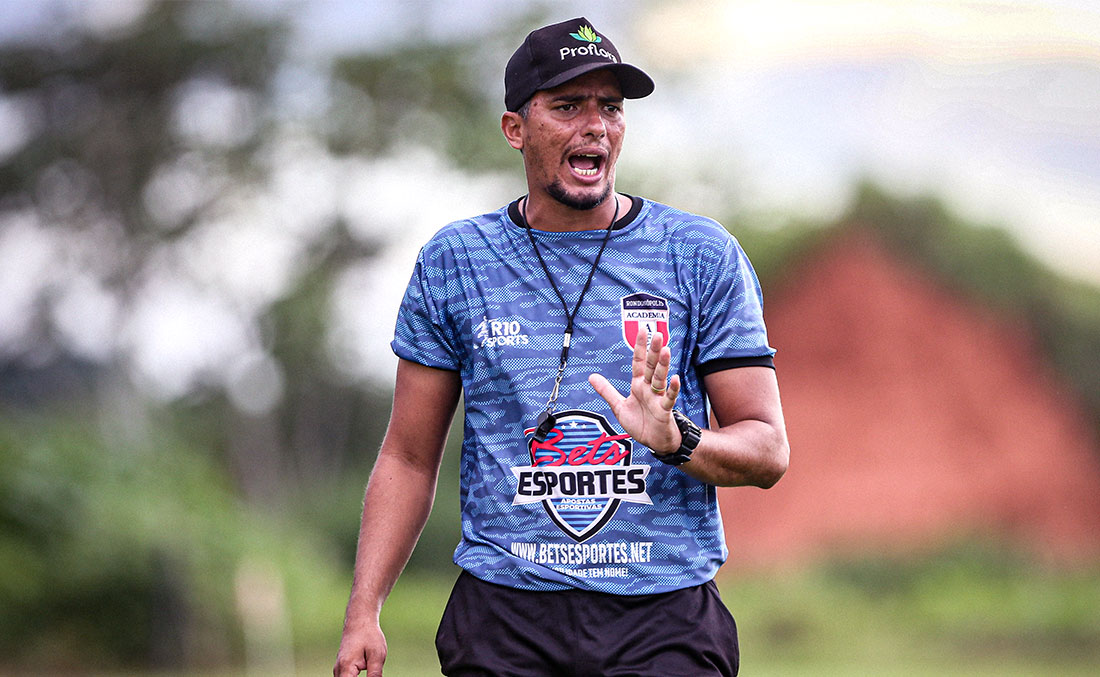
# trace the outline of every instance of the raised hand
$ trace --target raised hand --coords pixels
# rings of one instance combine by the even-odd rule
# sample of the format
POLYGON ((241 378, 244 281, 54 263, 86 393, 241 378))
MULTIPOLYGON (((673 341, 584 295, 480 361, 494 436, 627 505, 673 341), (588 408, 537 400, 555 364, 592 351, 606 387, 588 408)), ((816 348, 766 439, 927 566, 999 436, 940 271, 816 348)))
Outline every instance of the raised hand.
POLYGON ((635 343, 632 364, 632 378, 629 396, 624 397, 600 374, 589 375, 589 383, 607 402, 622 428, 637 442, 646 446, 658 454, 666 454, 675 451, 680 445, 681 435, 671 415, 680 390, 680 375, 668 376, 671 359, 670 349, 664 345, 664 336, 657 332, 650 339, 645 329, 640 329, 635 343))

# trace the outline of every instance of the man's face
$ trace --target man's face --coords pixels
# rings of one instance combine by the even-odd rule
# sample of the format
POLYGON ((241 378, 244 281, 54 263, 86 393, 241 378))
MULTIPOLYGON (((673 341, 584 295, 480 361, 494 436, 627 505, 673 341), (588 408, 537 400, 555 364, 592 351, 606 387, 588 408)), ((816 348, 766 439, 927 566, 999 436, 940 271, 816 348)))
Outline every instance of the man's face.
POLYGON ((536 92, 530 102, 530 109, 519 136, 530 191, 542 190, 559 202, 573 209, 586 210, 595 208, 611 195, 614 185, 615 167, 625 132, 625 123, 622 107, 623 99, 618 81, 610 71, 596 70, 581 76, 553 89, 536 92))

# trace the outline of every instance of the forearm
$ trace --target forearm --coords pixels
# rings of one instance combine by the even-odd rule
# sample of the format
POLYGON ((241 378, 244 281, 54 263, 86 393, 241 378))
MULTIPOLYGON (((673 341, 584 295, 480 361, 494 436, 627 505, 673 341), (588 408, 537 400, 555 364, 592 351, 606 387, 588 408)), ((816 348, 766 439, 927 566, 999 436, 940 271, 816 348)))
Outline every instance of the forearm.
POLYGON ((745 367, 717 372, 706 376, 705 383, 717 427, 703 431, 700 442, 690 461, 679 467, 700 480, 719 486, 753 486, 768 488, 777 483, 787 470, 790 453, 775 371, 765 367, 745 367))
POLYGON ((431 509, 447 434, 459 396, 460 384, 458 374, 400 360, 389 426, 366 489, 353 579, 340 646, 333 672, 335 677, 352 677, 364 670, 372 677, 380 677, 387 650, 385 639, 379 624, 381 608, 407 562, 422 531, 431 509))
POLYGON ((787 469, 789 458, 789 449, 784 432, 765 422, 757 420, 745 420, 714 430, 704 430, 699 444, 688 462, 677 467, 696 478, 717 486, 753 486, 769 488, 778 482, 787 469))
POLYGON ((352 589, 346 615, 345 626, 361 620, 376 621, 384 602, 408 561, 429 515, 434 498, 438 469, 420 467, 400 455, 391 452, 383 445, 366 490, 355 564, 352 589))

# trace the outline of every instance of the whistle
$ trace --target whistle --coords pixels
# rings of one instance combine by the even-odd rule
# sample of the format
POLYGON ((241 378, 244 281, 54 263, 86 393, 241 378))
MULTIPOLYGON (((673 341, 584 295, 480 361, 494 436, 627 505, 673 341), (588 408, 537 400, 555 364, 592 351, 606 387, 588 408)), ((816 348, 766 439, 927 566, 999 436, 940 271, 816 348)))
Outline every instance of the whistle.
POLYGON ((556 417, 548 410, 541 412, 538 418, 536 430, 534 434, 534 440, 538 442, 544 442, 556 424, 556 417))

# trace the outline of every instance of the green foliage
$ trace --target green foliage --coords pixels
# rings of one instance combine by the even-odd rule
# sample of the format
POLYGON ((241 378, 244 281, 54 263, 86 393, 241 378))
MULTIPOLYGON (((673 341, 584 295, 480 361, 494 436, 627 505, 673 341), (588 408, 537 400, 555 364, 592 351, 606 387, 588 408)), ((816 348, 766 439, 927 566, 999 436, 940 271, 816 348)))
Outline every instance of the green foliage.
MULTIPOLYGON (((331 543, 342 570, 351 572, 354 563, 364 491, 375 456, 372 452, 358 464, 349 465, 339 477, 332 477, 289 494, 288 502, 294 505, 294 517, 325 542, 331 543)), ((463 421, 461 416, 456 416, 448 440, 442 463, 432 511, 406 568, 413 575, 426 575, 454 571, 453 554, 460 538, 459 465, 463 421)), ((384 424, 388 419, 389 410, 377 410, 374 415, 384 424)))
MULTIPOLYGON (((36 133, 21 150, 0 163, 0 202, 28 201, 60 223, 74 216, 71 228, 90 218, 113 218, 133 232, 143 232, 151 220, 141 194, 159 165, 185 149, 173 131, 173 110, 182 85, 198 81, 215 82, 263 97, 280 58, 281 26, 248 22, 228 11, 228 4, 201 3, 208 22, 195 22, 197 3, 159 1, 128 31, 107 36, 81 33, 35 43, 0 46, 0 94, 23 96, 38 112, 36 133)), ((237 164, 255 147, 256 134, 228 154, 237 164)))
POLYGON ((815 223, 794 222, 777 229, 762 229, 754 227, 751 222, 743 223, 736 219, 730 219, 728 228, 735 236, 751 260, 755 271, 765 287, 764 292, 767 299, 767 292, 789 272, 789 268, 802 257, 816 248, 820 242, 831 234, 831 230, 815 223))
POLYGON ((281 478, 289 491, 300 491, 316 484, 337 481, 335 475, 345 470, 359 471, 366 461, 371 461, 382 439, 388 419, 390 394, 367 390, 350 383, 333 369, 327 355, 328 343, 326 339, 333 281, 340 271, 339 253, 333 252, 314 264, 291 291, 270 307, 263 320, 271 335, 270 349, 274 358, 286 369, 288 375, 283 402, 277 407, 279 439, 285 440, 288 472, 281 478))
POLYGON ((336 152, 381 155, 399 150, 411 142, 442 151, 457 165, 475 170, 491 170, 506 166, 518 166, 517 153, 508 147, 501 135, 499 123, 503 102, 478 89, 474 84, 485 81, 480 72, 490 63, 495 72, 509 58, 511 37, 522 31, 501 25, 493 33, 477 34, 465 42, 442 44, 425 41, 411 42, 386 53, 354 55, 337 60, 332 73, 339 84, 336 101, 329 117, 329 143, 336 152))
POLYGON ((1067 675, 1086 674, 1100 654, 1100 619, 1093 611, 1098 600, 1100 571, 1048 571, 1006 548, 971 542, 928 554, 909 556, 874 555, 835 561, 820 568, 776 577, 755 576, 728 580, 721 586, 724 598, 741 624, 743 665, 754 674, 886 674, 909 675, 1032 674, 1067 675))
POLYGON ((953 214, 937 198, 921 197, 906 200, 894 197, 871 184, 865 184, 860 187, 847 215, 841 219, 841 227, 864 227, 874 230, 900 255, 913 260, 941 276, 949 283, 1001 309, 1015 314, 1026 313, 1030 307, 1046 305, 1058 282, 1055 275, 1023 252, 1003 229, 982 226, 965 222, 953 214))
POLYGON ((325 544, 283 520, 239 503, 217 466, 160 429, 142 443, 107 442, 94 424, 65 417, 7 417, 0 427, 0 571, 0 653, 15 663, 53 668, 119 664, 195 664, 240 660, 245 637, 234 585, 246 564, 260 563, 282 587, 295 642, 312 647, 337 635, 346 584, 340 583, 325 544))

